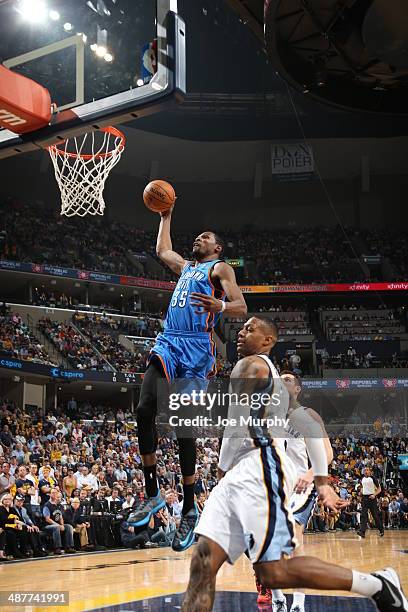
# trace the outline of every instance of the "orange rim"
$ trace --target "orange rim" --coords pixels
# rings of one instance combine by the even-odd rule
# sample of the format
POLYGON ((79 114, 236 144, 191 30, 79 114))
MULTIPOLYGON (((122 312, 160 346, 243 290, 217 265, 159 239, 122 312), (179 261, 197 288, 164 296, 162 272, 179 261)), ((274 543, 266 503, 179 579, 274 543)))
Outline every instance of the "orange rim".
POLYGON ((120 138, 120 142, 115 149, 106 153, 88 154, 74 153, 68 152, 59 148, 65 144, 68 139, 61 142, 57 144, 49 146, 48 150, 61 155, 73 158, 77 158, 80 157, 84 160, 89 160, 95 158, 109 158, 117 151, 121 152, 124 148, 126 143, 126 138, 124 134, 118 129, 112 126, 107 126, 109 127, 99 128, 98 132, 99 131, 108 133, 115 137, 120 138))

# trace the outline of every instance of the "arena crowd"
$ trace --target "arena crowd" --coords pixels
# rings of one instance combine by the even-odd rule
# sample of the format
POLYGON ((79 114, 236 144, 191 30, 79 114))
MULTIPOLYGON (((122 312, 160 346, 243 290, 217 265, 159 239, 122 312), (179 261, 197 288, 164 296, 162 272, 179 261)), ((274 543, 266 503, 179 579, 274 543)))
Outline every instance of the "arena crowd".
MULTIPOLYGON (((144 499, 144 481, 134 416, 108 406, 81 404, 72 397, 65 406, 61 406, 54 412, 41 416, 25 413, 7 398, 0 401, 0 556, 3 560, 74 552, 117 547, 142 547, 169 546, 180 517, 183 503, 178 445, 172 437, 160 437, 158 452, 158 476, 161 494, 166 502, 165 508, 144 528, 135 529, 128 521, 133 510, 144 499)), ((386 529, 400 529, 408 527, 408 501, 398 472, 398 454, 407 452, 406 436, 394 435, 379 418, 365 434, 331 435, 334 457, 330 468, 331 482, 341 497, 351 502, 342 513, 332 513, 318 503, 309 526, 310 531, 356 530, 360 528, 361 504, 361 479, 366 468, 370 468, 383 489, 377 503, 386 529)), ((217 485, 218 439, 198 439, 197 472, 195 486, 196 503, 201 511, 211 491, 217 485)))

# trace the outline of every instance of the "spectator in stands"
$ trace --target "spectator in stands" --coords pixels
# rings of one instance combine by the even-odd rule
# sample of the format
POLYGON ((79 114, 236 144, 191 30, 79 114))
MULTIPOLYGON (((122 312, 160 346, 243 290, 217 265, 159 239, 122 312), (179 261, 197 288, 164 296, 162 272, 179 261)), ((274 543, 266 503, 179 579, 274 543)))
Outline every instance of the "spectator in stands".
POLYGON ((78 487, 77 480, 74 475, 74 470, 70 467, 66 476, 65 477, 64 476, 62 489, 68 500, 71 498, 72 494, 73 491, 78 487))
POLYGON ((91 481, 91 477, 90 477, 88 468, 84 465, 83 465, 77 469, 79 473, 76 479, 77 486, 79 489, 83 489, 85 487, 92 487, 91 481))
POLYGON ((99 488, 96 495, 90 499, 90 506, 94 513, 102 513, 109 512, 109 504, 106 498, 106 490, 103 488, 99 488))
POLYGON ((40 475, 39 483, 39 487, 41 506, 44 506, 50 499, 50 494, 53 488, 55 487, 56 483, 55 479, 51 475, 51 468, 48 466, 43 466, 41 472, 42 470, 42 478, 40 475))
POLYGON ((326 522, 327 514, 322 503, 319 501, 317 505, 315 506, 312 517, 313 530, 316 531, 324 532, 328 531, 328 527, 326 522))
POLYGON ((400 525, 400 505, 395 496, 394 496, 391 501, 388 508, 389 512, 389 518, 390 526, 393 527, 399 527, 400 525))
POLYGON ((169 490, 171 491, 167 492, 165 497, 167 509, 170 516, 174 517, 177 527, 181 518, 182 506, 178 500, 177 495, 173 490, 169 490))
POLYGON ((127 482, 127 480, 128 476, 126 471, 124 469, 124 464, 122 463, 120 463, 114 474, 115 474, 116 481, 122 481, 127 482))
POLYGON ((13 504, 13 496, 9 493, 4 493, 0 502, 0 528, 5 534, 5 547, 7 552, 15 559, 20 559, 25 556, 29 556, 28 549, 29 549, 27 531, 23 529, 24 524, 22 520, 19 519, 19 516, 13 504))
POLYGON ((16 490, 17 494, 23 498, 25 505, 29 506, 31 503, 31 495, 35 495, 35 490, 32 483, 30 479, 27 478, 27 470, 25 465, 19 465, 17 470, 16 483, 15 481, 16 490))
POLYGON ((6 447, 7 449, 11 448, 11 447, 13 443, 13 438, 11 433, 7 424, 5 424, 2 429, 0 433, 0 443, 6 447))
POLYGON ((125 510, 130 509, 135 505, 136 501, 133 495, 133 491, 131 489, 126 492, 126 495, 125 500, 122 505, 122 510, 125 510))
POLYGON ((120 497, 119 489, 118 488, 114 488, 113 487, 111 496, 107 497, 109 512, 115 514, 120 512, 124 500, 120 497))
POLYGON ((408 498, 404 497, 402 501, 400 502, 399 507, 399 512, 400 526, 404 528, 408 527, 408 498))
POLYGON ((39 480, 37 473, 38 469, 37 464, 31 463, 29 466, 29 472, 26 477, 26 478, 31 484, 30 500, 29 505, 26 504, 27 511, 30 516, 34 518, 41 516, 40 503, 39 480))
POLYGON ((45 530, 52 533, 54 548, 54 554, 60 555, 62 551, 62 540, 64 540, 65 548, 65 552, 70 553, 75 553, 73 535, 73 526, 64 523, 63 512, 63 508, 61 504, 62 495, 58 490, 53 489, 50 494, 50 499, 44 504, 43 511, 43 515, 46 523, 45 530))
POLYGON ((299 375, 301 374, 300 365, 301 361, 301 357, 295 352, 291 354, 289 358, 290 368, 295 374, 299 375))
POLYGON ((2 467, 2 471, 0 475, 0 496, 4 493, 9 492, 15 484, 15 478, 10 472, 10 462, 3 462, 2 467))
POLYGON ((25 556, 44 557, 48 555, 41 542, 39 533, 40 531, 39 527, 35 524, 29 516, 25 506, 25 496, 21 495, 16 495, 14 502, 14 507, 19 521, 22 521, 22 529, 27 533, 27 546, 25 552, 25 556))
POLYGON ((80 501, 78 497, 71 498, 70 506, 64 511, 63 516, 65 525, 70 525, 73 529, 73 531, 79 535, 81 550, 89 550, 90 548, 89 544, 88 531, 90 527, 90 523, 84 520, 80 505, 80 501))

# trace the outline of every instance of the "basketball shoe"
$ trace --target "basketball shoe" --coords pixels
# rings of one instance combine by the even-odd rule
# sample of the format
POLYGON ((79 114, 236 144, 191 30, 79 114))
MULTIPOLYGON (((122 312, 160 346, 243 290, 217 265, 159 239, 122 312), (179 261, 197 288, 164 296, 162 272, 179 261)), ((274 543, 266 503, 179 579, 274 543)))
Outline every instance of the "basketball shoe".
POLYGON ((165 499, 164 501, 159 493, 156 497, 147 498, 140 503, 133 512, 129 515, 128 522, 131 526, 138 527, 148 524, 152 515, 156 514, 159 510, 165 506, 165 499))
POLYGON ((266 587, 264 587, 256 578, 256 586, 258 594, 257 600, 257 604, 262 605, 268 605, 270 606, 272 602, 272 594, 270 589, 266 587))
POLYGON ((371 573, 372 575, 379 579, 382 583, 383 586, 381 590, 372 597, 377 607, 380 612, 394 612, 399 611, 408 612, 408 602, 402 589, 397 572, 391 568, 384 568, 386 569, 371 573))
POLYGON ((272 611, 275 612, 287 612, 287 605, 286 600, 273 600, 272 603, 272 611))
POLYGON ((179 527, 176 531, 172 544, 172 549, 177 552, 181 552, 186 550, 194 543, 195 539, 194 530, 198 522, 199 514, 196 505, 184 515, 182 515, 179 527))

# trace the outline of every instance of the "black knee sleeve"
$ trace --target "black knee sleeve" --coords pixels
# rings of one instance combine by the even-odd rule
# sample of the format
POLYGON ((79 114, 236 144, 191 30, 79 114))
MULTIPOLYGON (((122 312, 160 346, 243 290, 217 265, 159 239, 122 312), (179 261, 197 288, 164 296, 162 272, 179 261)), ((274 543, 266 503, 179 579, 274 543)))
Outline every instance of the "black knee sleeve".
POLYGON ((158 382, 162 380, 165 376, 161 366, 151 361, 146 371, 142 384, 139 402, 136 413, 136 417, 138 432, 139 449, 141 455, 150 454, 155 452, 157 445, 157 432, 155 423, 157 411, 157 390, 158 382))
POLYGON ((194 439, 188 438, 178 438, 180 463, 181 471, 184 476, 191 476, 195 474, 196 466, 196 443, 194 439))

